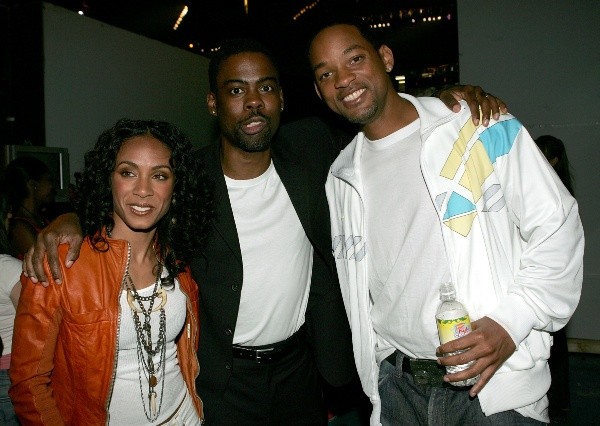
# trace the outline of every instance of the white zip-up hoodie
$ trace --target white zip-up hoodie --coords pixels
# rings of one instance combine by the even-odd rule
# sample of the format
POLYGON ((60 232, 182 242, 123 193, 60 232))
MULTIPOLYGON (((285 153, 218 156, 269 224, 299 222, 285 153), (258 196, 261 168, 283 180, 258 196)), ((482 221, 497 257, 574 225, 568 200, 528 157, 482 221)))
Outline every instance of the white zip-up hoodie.
MULTIPOLYGON (((522 124, 511 115, 502 115, 498 121, 491 120, 488 127, 474 126, 466 103, 458 114, 449 111, 442 102, 433 98, 417 98, 400 94, 417 108, 422 144, 420 162, 425 182, 438 214, 451 275, 459 299, 466 305, 472 320, 487 316, 502 326, 514 340, 517 350, 499 369, 478 395, 482 409, 486 416, 514 408, 524 415, 548 422, 546 393, 551 382, 547 363, 551 342, 550 332, 558 330, 566 324, 577 306, 581 292, 584 237, 576 201, 564 187, 522 124)), ((376 339, 370 316, 368 249, 365 244, 367 233, 360 161, 365 136, 360 132, 338 157, 331 167, 326 186, 331 216, 333 249, 345 306, 351 327, 355 360, 363 388, 373 405, 371 425, 380 425, 381 404, 378 390, 378 365, 376 361, 376 339)))

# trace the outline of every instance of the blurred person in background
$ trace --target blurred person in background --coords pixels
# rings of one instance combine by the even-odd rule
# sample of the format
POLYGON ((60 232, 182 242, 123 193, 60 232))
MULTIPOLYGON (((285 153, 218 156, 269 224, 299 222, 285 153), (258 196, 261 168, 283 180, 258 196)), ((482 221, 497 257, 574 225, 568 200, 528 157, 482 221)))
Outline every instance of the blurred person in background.
POLYGON ((31 157, 21 157, 10 162, 5 171, 5 178, 12 215, 9 224, 9 241, 17 257, 22 259, 25 252, 32 246, 39 231, 47 225, 48 221, 43 212, 44 208, 53 203, 55 195, 55 188, 50 170, 41 160, 31 157))
POLYGON ((3 184, 0 187, 0 217, 2 221, 0 228, 0 335, 2 342, 2 346, 0 362, 0 424, 6 426, 18 425, 19 423, 14 411, 8 392, 10 381, 8 372, 11 359, 12 338, 16 307, 18 302, 21 286, 19 278, 21 274, 21 261, 12 256, 12 250, 9 243, 7 232, 10 213, 10 207, 6 190, 7 185, 3 184))
POLYGON ((574 179, 572 175, 570 164, 563 141, 551 135, 543 135, 534 140, 536 143, 569 192, 574 196, 574 179))

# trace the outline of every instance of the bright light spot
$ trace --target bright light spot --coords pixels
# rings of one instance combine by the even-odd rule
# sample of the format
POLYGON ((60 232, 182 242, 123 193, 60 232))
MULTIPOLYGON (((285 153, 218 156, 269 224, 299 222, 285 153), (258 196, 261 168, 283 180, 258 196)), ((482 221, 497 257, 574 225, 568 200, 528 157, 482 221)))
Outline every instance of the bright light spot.
POLYGON ((173 30, 177 30, 181 23, 184 17, 185 17, 189 10, 187 5, 185 5, 180 14, 175 24, 174 25, 173 30))
POLYGON ((84 15, 84 12, 81 10, 79 10, 78 13, 81 17, 82 16, 84 15))

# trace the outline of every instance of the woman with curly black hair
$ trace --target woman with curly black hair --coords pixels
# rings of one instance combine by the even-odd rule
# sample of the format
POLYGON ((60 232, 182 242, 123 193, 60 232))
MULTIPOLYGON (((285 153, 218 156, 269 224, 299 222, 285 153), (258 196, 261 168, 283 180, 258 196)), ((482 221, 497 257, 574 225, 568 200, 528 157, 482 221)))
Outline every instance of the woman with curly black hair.
POLYGON ((192 146, 179 129, 169 123, 123 119, 101 135, 95 146, 85 157, 85 169, 77 186, 75 205, 85 238, 78 262, 68 269, 63 269, 63 285, 42 286, 24 285, 15 322, 15 346, 10 373, 13 385, 10 392, 17 414, 24 424, 176 424, 199 425, 202 417, 202 403, 196 394, 194 382, 199 370, 196 354, 198 339, 198 290, 187 265, 194 251, 206 236, 212 209, 211 192, 204 173, 196 158, 192 157, 192 146))

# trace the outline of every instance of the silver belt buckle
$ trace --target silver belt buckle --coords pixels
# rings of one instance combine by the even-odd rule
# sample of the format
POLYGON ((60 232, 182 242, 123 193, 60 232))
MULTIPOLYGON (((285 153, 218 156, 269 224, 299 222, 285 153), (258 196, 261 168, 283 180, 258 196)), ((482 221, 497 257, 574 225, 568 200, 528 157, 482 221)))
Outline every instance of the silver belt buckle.
POLYGON ((265 349, 257 349, 255 350, 256 354, 256 361, 257 363, 261 363, 263 359, 263 358, 267 358, 268 361, 269 359, 268 355, 270 355, 273 351, 274 353, 274 348, 267 348, 265 349))

